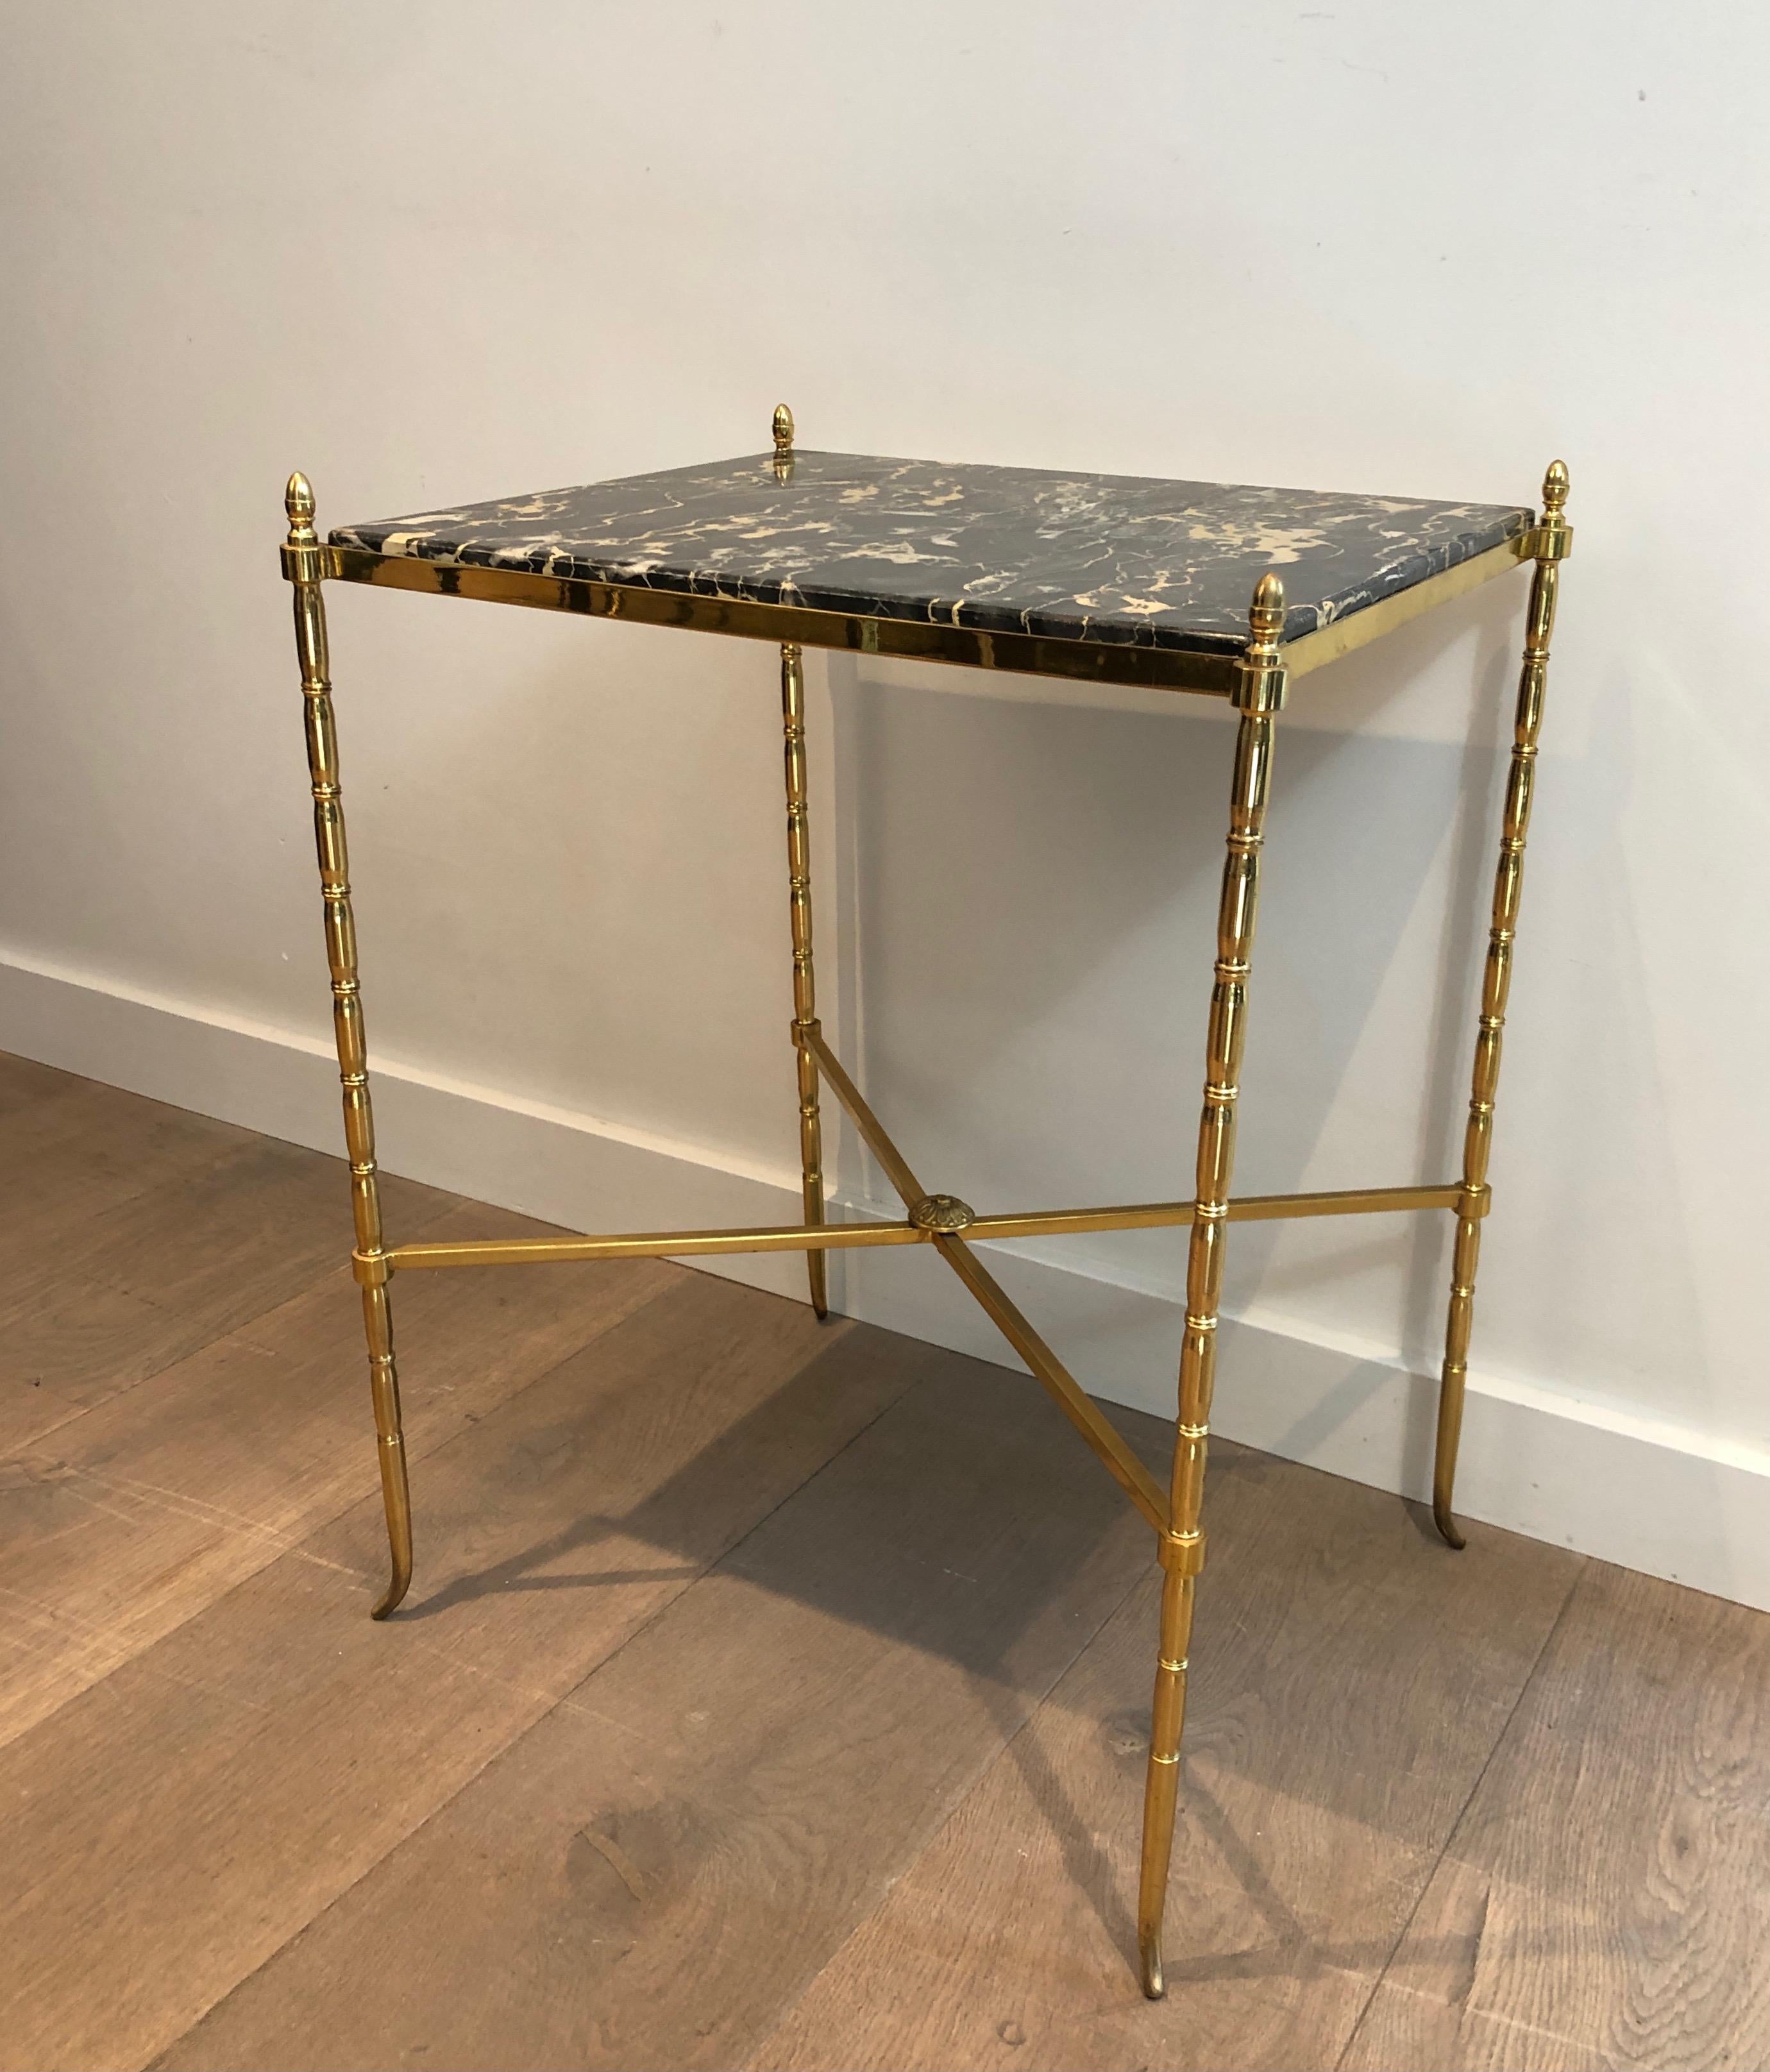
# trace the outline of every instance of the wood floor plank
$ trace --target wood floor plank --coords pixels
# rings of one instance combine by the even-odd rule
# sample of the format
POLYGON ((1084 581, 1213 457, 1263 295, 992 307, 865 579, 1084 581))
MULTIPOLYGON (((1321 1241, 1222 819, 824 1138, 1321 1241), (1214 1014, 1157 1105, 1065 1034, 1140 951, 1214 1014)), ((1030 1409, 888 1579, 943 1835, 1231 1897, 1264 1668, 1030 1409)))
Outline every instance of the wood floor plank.
MULTIPOLYGON (((165 2057, 164 2066, 728 2066, 739 2062, 868 1911, 1151 1561, 1150 1534, 1030 1380, 924 1347, 927 1378, 707 1576, 165 2057)), ((1134 1420, 1152 1454, 1171 1442, 1154 1420, 1134 1420)))
POLYGON ((1181 1802, 1167 1908, 1166 2001, 1143 2000, 1132 1971, 1141 1799, 1159 1585, 1150 1578, 1103 1630, 929 1848, 750 2061, 755 2068, 912 2067, 1319 2067, 1333 2065, 1574 1581, 1576 1556, 1479 1527, 1462 1557, 1428 1542, 1393 1498, 1293 1464, 1224 1446, 1212 1466, 1210 1564, 1200 1589, 1181 1802))
MULTIPOLYGON (((0 1466, 0 1742, 23 1732, 379 1486, 358 1291, 348 1272, 337 1272, 295 1298, 48 1434, 0 1466)), ((482 1271, 414 1276, 394 1291, 409 1454, 420 1478, 423 1457, 637 1308, 686 1278, 687 1269, 658 1260, 538 1270, 522 1278, 482 1271)), ((509 1213, 467 1205, 424 1227, 427 1236, 536 1235, 546 1227, 509 1213)))
POLYGON ((1366 2009, 1344 2064, 1377 2069, 1377 2072, 1416 2072, 1422 2066, 1439 2072, 1617 2072, 1611 2060, 1575 2039, 1445 2002, 1435 1993, 1385 1979, 1366 2009))
POLYGON ((29 1288, 14 1285, 0 1300, 0 1456, 6 1456, 161 1369, 177 1353, 163 1350, 165 1338, 178 1334, 164 1311, 140 1297, 96 1281, 43 1277, 29 1288))
POLYGON ((71 1073, 8 1052, 0 1051, 0 1117, 26 1107, 40 1107, 48 1100, 91 1083, 71 1073))
POLYGON ((18 1877, 0 1889, 0 2066, 24 2068, 137 2066, 163 2048, 346 1889, 908 1386, 922 1349, 859 1326, 818 1327, 806 1308, 696 1273, 430 1455, 417 1490, 419 1568, 410 1610, 385 1626, 364 1617, 364 1587, 385 1561, 378 1501, 356 1507, 0 1751, 0 1810, 18 1877))
MULTIPOLYGON (((0 1451, 13 1451, 300 1292, 349 1256, 348 1178, 344 1161, 268 1139, 252 1139, 198 1157, 195 1166, 82 1216, 73 1227, 31 1234, 6 1244, 7 1289, 0 1299, 0 1451)), ((459 1202, 459 1197, 391 1176, 382 1185, 390 1224, 419 1226, 459 1202)))
MULTIPOLYGON (((101 1280, 187 1319, 194 1330, 218 1317, 227 1328, 278 1301, 320 1272, 348 1259, 351 1241, 348 1171, 344 1158, 261 1137, 196 1172, 168 1181, 84 1222, 79 1233, 57 1244, 56 1270, 101 1280)), ((396 1175, 381 1176, 385 1219, 393 1231, 459 1205, 462 1198, 396 1175)))
POLYGON ((1362 2072, 1402 2066, 1554 2064, 1557 2039, 1565 2039, 1568 2064, 1595 2062, 1653 2072, 1723 2072, 1770 2062, 1770 1616, 1595 1562, 1591 1564, 1400 1947, 1344 2062, 1362 2072))
POLYGON ((12 1266, 8 1281, 15 1279, 23 1261, 56 1264, 62 1240, 93 1218, 152 1189, 264 1141, 248 1131, 87 1080, 74 1080, 71 1085, 39 1090, 39 1098, 19 1100, 0 1112, 0 1168, 10 1183, 0 1193, 0 1244, 12 1266))
POLYGON ((23 1442, 164 1365, 169 1324, 164 1309, 105 1276, 103 1246, 94 1243, 94 1223, 136 1202, 253 1152, 261 1141, 252 1133, 89 1081, 61 1075, 68 1087, 0 1114, 0 1167, 10 1183, 0 1192, 0 1252, 7 1266, 0 1291, 0 1452, 23 1442))
MULTIPOLYGON (((0 1198, 0 1234, 10 1244, 56 1227, 64 1227, 232 1153, 269 1141, 251 1130, 76 1075, 56 1072, 47 1084, 39 1080, 35 1094, 0 1104, 0 1163, 15 1182, 0 1198)), ((27 1086, 15 1075, 41 1074, 48 1069, 14 1059, 14 1089, 24 1096, 27 1086)))

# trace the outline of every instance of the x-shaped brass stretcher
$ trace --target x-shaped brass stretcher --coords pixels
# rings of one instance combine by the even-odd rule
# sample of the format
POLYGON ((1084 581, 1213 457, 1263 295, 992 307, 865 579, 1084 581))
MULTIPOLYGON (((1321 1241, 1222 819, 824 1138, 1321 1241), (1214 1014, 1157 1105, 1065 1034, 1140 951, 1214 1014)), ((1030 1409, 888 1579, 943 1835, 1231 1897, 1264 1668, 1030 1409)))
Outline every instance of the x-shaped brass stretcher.
MULTIPOLYGON (((321 586, 333 576, 549 603, 531 577, 388 565, 319 541, 306 478, 290 478, 284 569, 292 587, 355 1217, 354 1268, 364 1303, 393 1575, 373 1614, 384 1618, 402 1601, 412 1575, 411 1519, 387 1289, 394 1272, 494 1264, 803 1250, 816 1314, 827 1316, 825 1253, 834 1248, 930 1244, 962 1281, 1156 1532, 1163 1584, 1141 1858, 1138 1934, 1143 1990, 1162 1995, 1161 1929, 1172 1839, 1195 1585, 1205 1555, 1201 1507, 1226 1226, 1232 1222, 1443 1209, 1457 1216, 1435 1467, 1434 1516, 1450 1545, 1463 1544, 1451 1510, 1481 1223, 1489 1207, 1488 1149, 1559 565, 1570 548, 1566 469, 1556 462, 1544 480, 1544 510, 1534 530, 1495 555, 1534 565, 1460 1179, 1439 1185, 1235 1198, 1231 1191, 1239 1079, 1275 719, 1286 693, 1283 588, 1274 573, 1259 581, 1229 694, 1238 713, 1193 1199, 1150 1204, 978 1215, 959 1198, 925 1189, 824 1040, 814 1002, 801 644, 780 643, 794 1001, 805 1222, 777 1227, 392 1245, 383 1241, 321 586), (1183 1225, 1191 1227, 1175 1451, 1169 1487, 1163 1489, 1006 1294, 974 1248, 992 1240, 1183 1225), (903 1219, 841 1226, 825 1222, 819 1084, 832 1091, 905 1204, 903 1219)), ((783 405, 774 421, 777 470, 792 468, 792 421, 783 405)), ((1455 589, 1499 571, 1497 564, 1455 578, 1455 589)), ((574 602, 558 583, 564 609, 615 609, 574 602)))

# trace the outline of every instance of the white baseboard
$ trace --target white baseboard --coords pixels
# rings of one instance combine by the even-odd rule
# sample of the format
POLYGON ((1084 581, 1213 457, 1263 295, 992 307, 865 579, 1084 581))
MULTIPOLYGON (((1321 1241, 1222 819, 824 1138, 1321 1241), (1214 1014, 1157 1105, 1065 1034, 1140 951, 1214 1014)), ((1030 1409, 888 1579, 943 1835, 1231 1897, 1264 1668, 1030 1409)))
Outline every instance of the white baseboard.
MULTIPOLYGON (((1556 1394, 1471 1374, 1458 1486, 1459 1513, 1762 1609, 1770 1608, 1770 1453, 1556 1394)), ((800 1214, 797 1171, 739 1166, 698 1148, 376 1059, 377 1117, 389 1170, 574 1228, 667 1228, 793 1222, 800 1214)), ((335 1067, 328 1043, 15 958, 0 961, 0 1048, 315 1149, 339 1149, 335 1067)), ((1213 1427, 1225 1437, 1385 1490, 1418 1496, 1427 1490, 1436 1383, 1368 1348, 1329 1344, 1246 1318, 1225 1320, 1213 1427)), ((998 1245, 990 1253, 1001 1280, 1093 1392, 1108 1400, 1171 1416, 1180 1317, 1167 1298, 998 1245)), ((919 1250, 895 1249, 830 1254, 832 1302, 844 1313, 1003 1365, 1018 1364, 959 1285, 919 1250)), ((802 1297, 804 1272, 796 1256, 751 1256, 702 1266, 771 1291, 802 1297)))

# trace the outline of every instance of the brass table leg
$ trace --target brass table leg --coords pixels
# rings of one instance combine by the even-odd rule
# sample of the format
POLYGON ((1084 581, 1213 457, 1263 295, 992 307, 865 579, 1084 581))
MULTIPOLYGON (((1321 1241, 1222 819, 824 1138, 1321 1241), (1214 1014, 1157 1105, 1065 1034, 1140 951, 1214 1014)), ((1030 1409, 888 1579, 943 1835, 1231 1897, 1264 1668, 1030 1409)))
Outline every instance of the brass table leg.
POLYGON ((1461 1427, 1481 1225, 1492 1202, 1487 1174, 1546 683, 1558 587, 1558 563, 1568 554, 1572 536, 1563 513, 1569 487, 1567 469, 1557 460, 1546 473, 1521 676, 1467 1124, 1437 1424, 1433 1496, 1434 1519, 1443 1539, 1455 1549, 1466 1544, 1451 1511, 1454 1482, 1461 1427))
POLYGON ((412 1566, 411 1518, 387 1285, 389 1270, 384 1248, 374 1138, 332 705, 319 548, 313 523, 315 501, 307 480, 298 472, 289 480, 285 504, 290 524, 283 560, 293 586, 295 633, 305 709, 305 726, 348 1153, 350 1163, 355 1235, 354 1266, 361 1287, 383 1494, 392 1559, 390 1581, 372 1616, 384 1619, 401 1603, 410 1585, 412 1566))
MULTIPOLYGON (((813 978, 809 845, 807 817, 802 650, 796 643, 784 643, 780 650, 794 1006, 792 1029, 796 1058, 804 1213, 807 1226, 821 1225, 825 1219, 819 1099, 819 1069, 807 1039, 817 1032, 813 978)), ((806 1257, 811 1302, 819 1319, 827 1318, 826 1261, 822 1250, 808 1249, 806 1257)))
POLYGON ((1138 1918, 1139 1959, 1143 1991, 1152 2000, 1163 1994, 1161 1934, 1173 1834, 1196 1579, 1203 1565, 1204 1540, 1200 1525, 1229 1192, 1232 1178, 1249 963, 1256 925, 1260 862, 1276 713, 1283 703, 1286 675, 1278 653, 1285 612, 1282 582, 1269 573, 1256 590, 1250 613, 1250 640, 1240 668, 1234 700, 1241 710, 1221 893, 1187 1282, 1187 1311, 1167 1531, 1159 1539, 1163 1581, 1142 1844, 1138 1918))
MULTIPOLYGON (((784 643, 780 647, 790 915, 792 948, 794 1013, 792 1030, 796 1058, 804 1213, 806 1226, 821 1226, 825 1220, 819 1099, 819 1067, 808 1043, 819 1031, 814 993, 802 650, 798 643, 784 643)), ((772 422, 774 472, 780 481, 791 480, 794 466, 795 427, 792 411, 784 403, 776 407, 772 422)), ((828 1317, 826 1261, 821 1249, 806 1250, 809 1295, 815 1314, 821 1321, 828 1317)))

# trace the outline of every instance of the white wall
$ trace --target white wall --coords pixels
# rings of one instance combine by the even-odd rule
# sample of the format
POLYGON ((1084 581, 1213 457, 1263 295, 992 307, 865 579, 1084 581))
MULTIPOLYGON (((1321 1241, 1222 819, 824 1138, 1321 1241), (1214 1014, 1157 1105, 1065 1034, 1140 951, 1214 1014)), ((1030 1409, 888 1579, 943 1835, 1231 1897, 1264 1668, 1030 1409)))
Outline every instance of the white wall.
MULTIPOLYGON (((1480 1284, 1464 1495, 1469 1511, 1770 1604, 1770 1406, 1763 1383, 1767 873, 1767 158, 1759 97, 1770 30, 1746 6, 1357 5, 700 4, 64 4, 6 8, 0 542, 6 729, 0 774, 0 1042, 330 1146, 325 1002, 286 599, 276 567, 282 477, 307 469, 327 523, 757 450, 784 396, 808 446, 1523 502, 1563 454, 1579 544, 1564 587, 1480 1284)), ((790 1213, 794 1181, 775 673, 767 649, 429 599, 344 591, 331 615, 368 1003, 389 1163, 578 1222, 790 1213)), ((989 1207, 1183 1194, 1189 1183, 1228 736, 1207 707, 820 660, 813 667, 825 1016, 930 1178, 989 1207)), ((1249 1192, 1454 1174, 1523 578, 1299 684, 1280 743, 1238 1179, 1249 1192)), ((1442 1224, 1386 1220, 1236 1231, 1220 1429, 1389 1486, 1419 1486, 1446 1270, 1442 1224)), ((1150 1408, 1170 1404, 1182 1235, 1071 1240, 1009 1269, 1090 1385, 1150 1408)), ((994 1354, 934 1262, 920 1254, 842 1262, 849 1307, 994 1354)), ((857 1204, 872 1183, 844 1131, 838 1185, 857 1204)))

